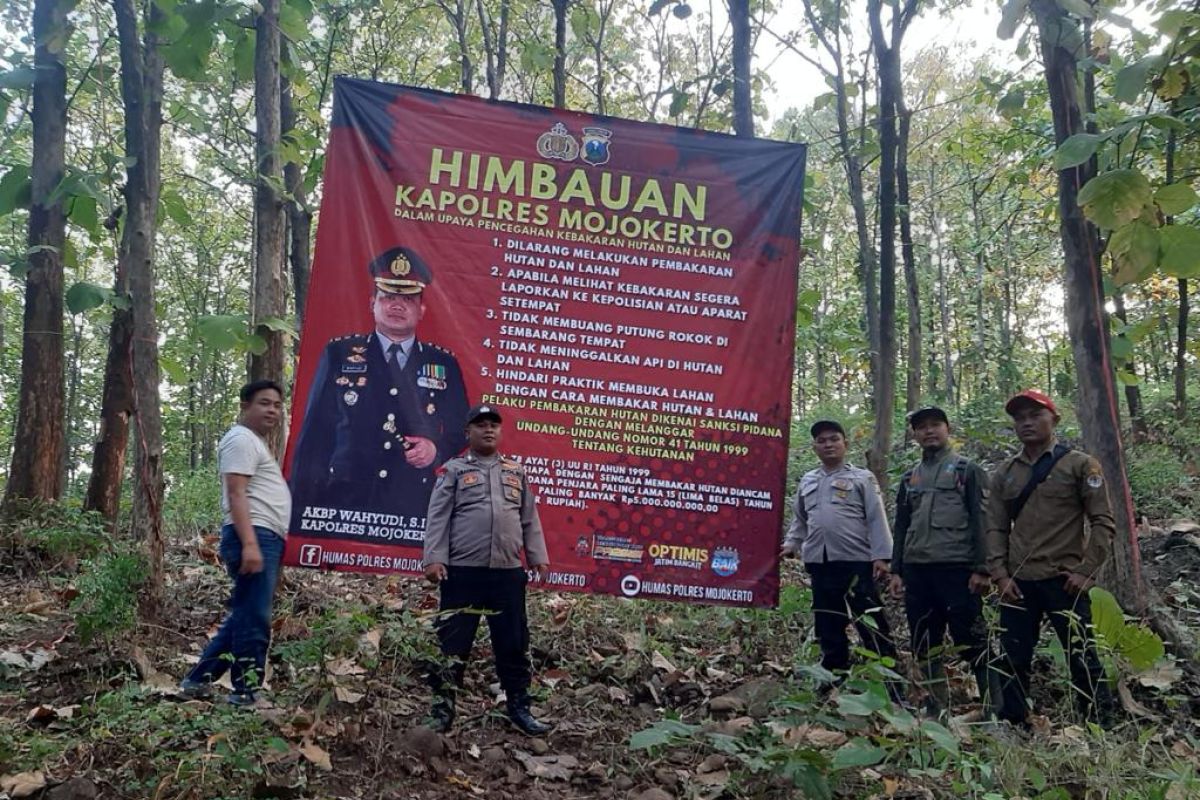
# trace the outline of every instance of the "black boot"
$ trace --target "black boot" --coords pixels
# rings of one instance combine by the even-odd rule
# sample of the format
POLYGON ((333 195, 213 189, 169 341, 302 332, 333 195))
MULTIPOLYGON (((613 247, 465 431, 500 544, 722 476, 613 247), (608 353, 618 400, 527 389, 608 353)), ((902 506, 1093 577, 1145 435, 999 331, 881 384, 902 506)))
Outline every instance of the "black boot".
POLYGON ((465 674, 465 665, 459 659, 447 663, 430 665, 429 674, 429 681, 435 697, 425 726, 438 733, 446 733, 451 729, 456 715, 455 701, 457 693, 463 685, 465 674))
POLYGON ((533 736, 540 736, 550 731, 552 726, 540 721, 533 716, 530 709, 531 701, 527 691, 518 691, 511 694, 507 702, 507 708, 508 716, 513 725, 526 735, 533 736))
POLYGON ((452 727, 455 717, 455 700, 453 694, 444 694, 435 697, 431 709, 426 725, 431 730, 437 733, 447 733, 452 727))

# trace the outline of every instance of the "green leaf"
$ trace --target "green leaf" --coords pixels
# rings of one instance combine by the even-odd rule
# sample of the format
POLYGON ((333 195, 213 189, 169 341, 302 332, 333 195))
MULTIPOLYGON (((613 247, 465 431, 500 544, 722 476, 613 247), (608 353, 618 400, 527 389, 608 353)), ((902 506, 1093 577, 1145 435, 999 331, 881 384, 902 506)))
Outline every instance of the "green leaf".
POLYGON ((1195 190, 1187 183, 1176 183, 1162 186, 1155 193, 1154 198, 1165 215, 1171 216, 1180 214, 1194 206, 1200 199, 1195 190))
POLYGON ((1014 116, 1023 110, 1026 100, 1026 96, 1023 89, 1018 88, 1010 91, 1000 98, 997 104, 997 111, 1003 116, 1007 118, 1014 116))
POLYGON ((219 351, 231 351, 242 347, 247 337, 247 319, 245 315, 202 315, 196 318, 196 330, 199 338, 219 351))
POLYGON ((887 752, 866 738, 858 737, 844 745, 835 752, 832 761, 832 768, 838 770, 850 768, 871 766, 879 763, 886 758, 887 752))
POLYGON ((1200 274, 1200 230, 1190 225, 1175 224, 1164 227, 1160 233, 1161 248, 1160 269, 1166 274, 1179 278, 1192 278, 1200 274))
POLYGON ((1015 34, 1016 30, 1028 7, 1028 0, 1007 0, 1002 11, 1002 18, 997 30, 998 38, 1007 40, 1012 38, 1015 34))
POLYGON ((0 180, 0 216, 6 215, 19 208, 28 208, 31 202, 31 183, 29 167, 19 163, 8 170, 0 180))
POLYGON ((239 81, 248 82, 253 79, 255 40, 256 34, 255 30, 245 30, 238 38, 234 45, 233 54, 234 75, 239 81))
POLYGON ((1073 135, 1064 141, 1058 148, 1054 156, 1054 167, 1057 171, 1073 167, 1085 162, 1092 157, 1103 138, 1096 134, 1083 133, 1073 135))
POLYGON ((860 693, 858 694, 844 694, 839 696, 837 704, 839 712, 845 715, 858 716, 868 716, 875 712, 887 707, 888 703, 884 698, 872 693, 860 693))
POLYGON ((279 26, 282 33, 293 43, 302 42, 310 38, 310 33, 307 18, 289 2, 281 5, 279 12, 279 26))
POLYGON ((686 724, 678 720, 666 719, 658 722, 648 728, 631 735, 629 742, 630 749, 637 750, 649 749, 667 744, 675 739, 690 737, 700 726, 686 724))
POLYGON ((170 381, 179 385, 185 385, 189 382, 190 377, 186 368, 183 364, 178 361, 160 353, 159 362, 161 371, 165 374, 170 381))
POLYGON ((526 43, 521 52, 521 65, 523 70, 527 72, 540 72, 548 69, 553 65, 555 53, 552 47, 536 41, 531 41, 526 43))
POLYGON ((86 196, 76 196, 71 198, 70 209, 68 215, 71 222, 79 226, 89 233, 93 239, 100 235, 100 229, 97 202, 94 198, 86 196))
POLYGON ((168 188, 161 191, 159 198, 160 209, 173 221, 181 227, 187 227, 193 223, 183 197, 174 188, 168 188))
POLYGON ((1104 230, 1115 230, 1140 216, 1144 207, 1152 202, 1153 195, 1151 185, 1144 175, 1136 169, 1119 169, 1103 173, 1089 180, 1079 192, 1077 201, 1088 218, 1104 230))
POLYGON ((67 289, 64 297, 66 304, 72 314, 79 314, 104 305, 113 295, 112 289, 83 281, 76 283, 67 289))
POLYGON ((1156 60, 1147 58, 1127 65, 1118 72, 1114 80, 1114 88, 1113 93, 1116 100, 1127 104, 1135 102, 1147 86, 1148 75, 1156 60))
POLYGON ((1100 587, 1093 587, 1089 592, 1093 628, 1104 643, 1130 664, 1137 671, 1148 669, 1163 657, 1165 650, 1162 640, 1145 626, 1132 624, 1125 621, 1123 611, 1113 595, 1100 587))
POLYGON ((32 67, 18 67, 7 71, 0 72, 0 88, 9 89, 30 89, 34 85, 36 78, 36 70, 32 67))
POLYGON ((673 94, 672 101, 669 108, 668 115, 672 117, 677 117, 685 110, 691 97, 687 92, 678 90, 673 90, 673 94))
POLYGON ((798 304, 810 308, 814 308, 820 303, 821 297, 821 291, 814 289, 810 289, 800 293, 797 299, 798 304))
POLYGON ((1139 386, 1140 380, 1136 374, 1126 370, 1118 369, 1116 371, 1116 375, 1118 379, 1123 385, 1130 386, 1139 386))
POLYGON ((957 736, 941 724, 933 720, 924 720, 919 727, 920 732, 927 736, 933 743, 950 754, 955 755, 959 753, 959 741, 957 736))
POLYGON ((1117 270, 1112 280, 1118 287, 1147 278, 1158 265, 1160 241, 1159 231, 1150 225, 1140 220, 1136 220, 1113 231, 1109 239, 1107 249, 1114 261, 1117 270))
POLYGON ((1128 338, 1118 335, 1111 338, 1111 354, 1113 358, 1122 361, 1127 360, 1132 354, 1134 350, 1133 344, 1128 338))
POLYGON ((275 317, 266 317, 259 321, 258 325, 274 332, 280 332, 293 337, 298 335, 294 321, 287 319, 275 317))

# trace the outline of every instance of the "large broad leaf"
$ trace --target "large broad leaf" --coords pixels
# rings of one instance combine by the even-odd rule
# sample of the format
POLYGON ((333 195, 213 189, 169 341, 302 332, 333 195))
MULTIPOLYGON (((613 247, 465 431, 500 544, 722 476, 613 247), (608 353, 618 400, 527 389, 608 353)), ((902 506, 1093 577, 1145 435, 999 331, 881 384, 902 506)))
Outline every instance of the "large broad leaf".
POLYGON ((1175 183, 1160 187, 1155 193, 1154 198, 1164 214, 1169 215, 1181 214, 1194 206, 1200 199, 1195 190, 1187 183, 1175 183))
POLYGON ((1127 623, 1120 605, 1110 592, 1094 586, 1089 592, 1091 608, 1092 626, 1104 644, 1112 649, 1138 671, 1148 669, 1163 657, 1165 650, 1161 639, 1146 627, 1127 623))
POLYGON ((629 747, 634 750, 647 749, 667 744, 675 739, 690 737, 699 727, 687 724, 677 720, 661 720, 648 728, 631 735, 629 742, 629 747))
POLYGON ((874 744, 868 739, 859 737, 853 740, 837 750, 834 754, 831 767, 836 770, 858 767, 872 766, 879 763, 885 759, 887 754, 884 749, 874 744))
POLYGON ((303 42, 309 38, 309 30, 307 18, 301 11, 290 3, 281 4, 279 12, 279 26, 281 31, 292 43, 303 42))
POLYGON ((196 330, 201 339, 217 350, 226 351, 233 350, 243 345, 247 337, 247 319, 245 315, 202 315, 196 319, 196 330))
POLYGON ((997 111, 1003 116, 1007 118, 1011 117, 1023 110, 1026 100, 1026 96, 1023 89, 1018 88, 1010 91, 1003 96, 997 103, 997 111))
POLYGON ((1152 202, 1153 192, 1150 183, 1140 171, 1133 169, 1119 169, 1100 174, 1093 178, 1080 190, 1077 200, 1087 217, 1100 227, 1107 230, 1115 230, 1139 217, 1144 207, 1152 202))
POLYGON ((112 289, 87 282, 77 282, 66 290, 64 298, 68 309, 74 314, 82 313, 104 305, 113 295, 112 289))
POLYGON ((1113 279, 1116 285, 1121 286, 1147 278, 1159 263, 1160 231, 1140 220, 1136 220, 1114 231, 1109 240, 1108 250, 1116 266, 1116 272, 1113 279))
POLYGON ((1019 23, 1028 8, 1029 0, 1007 0, 1002 11, 1002 18, 997 30, 998 38, 1007 40, 1014 36, 1019 23))
POLYGON ((29 169, 26 165, 14 165, 0 179, 0 217, 8 214, 18 208, 28 208, 31 201, 31 183, 29 169))
POLYGON ((924 720, 918 729, 940 748, 951 754, 957 754, 959 750, 959 742, 958 737, 944 726, 933 720, 924 720))
POLYGON ((1119 335, 1112 337, 1110 351, 1113 358, 1122 361, 1126 360, 1133 353, 1134 347, 1132 342, 1124 336, 1119 335))
POLYGON ((1131 103, 1135 102, 1147 86, 1148 77, 1151 67, 1155 65, 1156 59, 1146 58, 1127 65, 1118 72, 1114 80, 1114 97, 1119 101, 1125 103, 1131 103))
POLYGON ((1160 237, 1161 244, 1160 269, 1167 274, 1179 278, 1192 278, 1200 274, 1200 229, 1187 225, 1174 224, 1165 227, 1161 230, 1160 237))
POLYGON ((877 694, 866 692, 865 693, 840 695, 837 702, 838 711, 844 715, 859 716, 867 716, 888 706, 888 701, 877 694))
POLYGON ((97 202, 94 198, 87 196, 75 196, 70 200, 68 216, 71 222, 79 226, 89 233, 92 239, 96 239, 101 231, 99 221, 97 202))
POLYGON ((1085 133, 1073 135, 1064 141, 1058 148, 1054 157, 1054 166, 1056 170, 1061 170, 1076 166, 1090 159, 1103 139, 1100 135, 1085 133))

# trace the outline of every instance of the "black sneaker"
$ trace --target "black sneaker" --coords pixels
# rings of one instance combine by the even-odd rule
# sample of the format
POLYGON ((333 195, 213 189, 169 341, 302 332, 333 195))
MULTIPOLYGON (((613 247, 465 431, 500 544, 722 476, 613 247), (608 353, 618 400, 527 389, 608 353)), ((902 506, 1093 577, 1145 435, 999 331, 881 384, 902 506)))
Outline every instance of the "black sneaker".
POLYGON ((185 678, 180 683, 177 691, 178 695, 188 700, 210 700, 213 695, 212 687, 210 683, 197 681, 185 678))

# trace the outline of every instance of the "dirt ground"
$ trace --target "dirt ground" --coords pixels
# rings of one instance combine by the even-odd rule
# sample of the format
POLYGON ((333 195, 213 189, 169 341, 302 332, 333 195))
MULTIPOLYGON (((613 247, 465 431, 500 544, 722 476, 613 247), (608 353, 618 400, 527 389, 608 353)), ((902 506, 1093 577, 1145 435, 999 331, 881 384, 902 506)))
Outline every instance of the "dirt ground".
MULTIPOLYGON (((277 604, 269 693, 250 712, 174 697, 173 688, 219 620, 227 585, 207 537, 172 547, 167 605, 156 623, 110 639, 82 643, 71 606, 80 591, 68 570, 30 572, 27 565, 0 570, 0 778, 10 797, 81 798, 435 798, 484 797, 501 799, 799 797, 785 770, 756 766, 746 747, 761 730, 763 753, 775 740, 842 749, 856 731, 836 720, 837 697, 813 699, 797 666, 814 654, 806 613, 792 609, 768 612, 693 607, 539 592, 530 595, 538 712, 557 726, 545 739, 529 739, 510 729, 503 715, 486 639, 480 636, 455 731, 440 737, 419 725, 429 703, 420 665, 434 650, 428 621, 437 598, 418 580, 288 571, 277 604), (666 747, 631 747, 630 736, 671 718, 709 737, 675 738, 666 747)), ((1187 631, 1200 630, 1200 528, 1155 528, 1142 544, 1145 574, 1161 608, 1187 631)), ((1129 700, 1180 758, 1195 759, 1195 732, 1183 720, 1200 716, 1200 684, 1191 668, 1166 673, 1167 689, 1132 684, 1129 700)), ((837 783, 834 797, 954 797, 946 778, 888 770, 884 764, 837 783)), ((785 603, 804 603, 803 574, 787 565, 785 603)), ((1072 729, 1042 717, 1048 742, 1072 729)), ((1061 692, 1050 685, 1037 701, 1053 708, 1061 692)))

